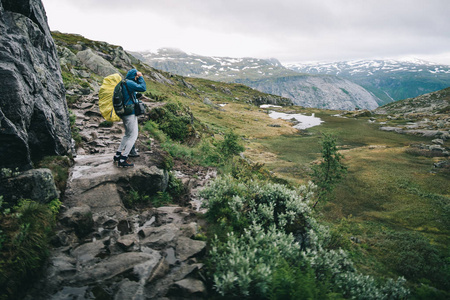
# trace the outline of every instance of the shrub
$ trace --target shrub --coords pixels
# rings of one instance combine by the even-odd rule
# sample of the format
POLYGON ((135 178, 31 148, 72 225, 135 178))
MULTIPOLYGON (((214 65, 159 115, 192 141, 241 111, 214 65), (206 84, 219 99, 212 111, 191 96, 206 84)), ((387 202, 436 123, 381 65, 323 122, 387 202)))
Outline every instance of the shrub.
POLYGON ((29 200, 21 200, 18 205, 11 210, 1 210, 0 227, 0 289, 6 297, 15 298, 20 292, 39 272, 48 254, 50 236, 58 208, 59 200, 55 200, 50 203, 51 209, 46 205, 29 200))
POLYGON ((387 264, 392 265, 397 272, 409 279, 417 282, 423 280, 431 281, 437 287, 449 291, 450 289, 450 260, 444 255, 447 253, 440 253, 436 246, 432 245, 428 240, 419 233, 411 232, 389 232, 386 236, 386 247, 391 250, 389 255, 384 258, 387 264))
POLYGON ((291 261, 294 261, 299 258, 300 246, 294 242, 294 237, 279 231, 272 227, 266 231, 260 225, 252 225, 240 236, 233 233, 229 234, 228 239, 225 243, 221 243, 216 239, 212 246, 210 253, 210 262, 214 267, 213 280, 214 278, 214 288, 223 296, 265 297, 268 292, 273 273, 281 258, 291 261))
POLYGON ((157 123, 151 120, 148 120, 144 125, 143 130, 150 133, 154 138, 160 142, 164 142, 168 139, 167 138, 164 133, 160 130, 159 131, 159 127, 157 123))
POLYGON ((301 291, 319 298, 324 295, 332 297, 341 295, 355 299, 403 299, 410 293, 404 286, 405 279, 400 278, 396 281, 390 280, 382 284, 370 276, 364 276, 356 271, 347 253, 341 249, 333 250, 326 249, 332 239, 332 235, 326 227, 319 224, 311 215, 308 203, 311 198, 313 185, 303 186, 295 190, 282 185, 258 181, 243 183, 229 176, 223 176, 213 181, 200 195, 207 199, 209 209, 206 215, 209 221, 228 232, 228 234, 216 237, 212 243, 209 265, 211 274, 213 274, 214 288, 223 296, 261 299, 283 295, 295 295, 301 291), (303 286, 287 282, 280 287, 275 271, 282 272, 284 260, 296 270, 289 270, 291 278, 303 278, 310 281, 303 286), (314 274, 308 270, 309 265, 314 274))
POLYGON ((238 142, 239 136, 232 131, 229 131, 229 132, 225 134, 224 139, 219 145, 218 147, 221 152, 225 158, 226 159, 228 159, 234 156, 234 155, 238 155, 240 152, 244 151, 244 147, 238 142))
POLYGON ((155 108, 151 111, 149 115, 151 120, 158 123, 160 130, 173 140, 183 142, 189 137, 195 136, 195 131, 193 127, 194 121, 193 116, 188 107, 184 106, 180 103, 171 102, 163 106, 155 108))
POLYGON ((272 300, 286 300, 290 299, 294 300, 309 299, 338 299, 343 297, 339 294, 330 292, 330 288, 328 282, 321 282, 317 280, 313 269, 307 264, 305 266, 299 265, 299 262, 294 263, 282 260, 274 270, 270 284, 270 289, 267 297, 272 300))
POLYGON ((290 189, 283 185, 263 182, 252 182, 248 184, 244 184, 239 182, 228 175, 218 178, 212 184, 201 192, 201 196, 208 199, 208 207, 207 218, 212 222, 228 226, 234 230, 241 231, 250 224, 254 223, 259 224, 267 228, 274 226, 283 230, 294 231, 293 228, 299 229, 307 226, 306 221, 309 214, 310 210, 307 204, 312 195, 311 191, 312 185, 298 191, 290 189))
POLYGON ((109 128, 113 126, 115 124, 111 121, 108 121, 106 120, 102 122, 98 125, 101 127, 109 127, 109 128))
POLYGON ((318 193, 317 200, 313 207, 315 207, 320 200, 326 198, 333 191, 334 187, 343 177, 346 174, 347 168, 340 162, 343 157, 338 151, 336 144, 336 138, 332 137, 331 135, 323 134, 323 138, 321 142, 322 160, 318 165, 314 165, 312 168, 313 174, 312 172, 313 181, 318 187, 318 193))
POLYGON ((75 142, 75 146, 78 147, 82 144, 82 139, 80 134, 79 133, 79 128, 77 128, 75 123, 76 121, 76 117, 74 113, 70 110, 69 111, 69 116, 71 132, 72 137, 75 142))
POLYGON ((204 166, 220 166, 224 162, 224 158, 223 155, 218 149, 214 143, 209 140, 203 139, 199 145, 198 144, 198 149, 199 163, 204 166))

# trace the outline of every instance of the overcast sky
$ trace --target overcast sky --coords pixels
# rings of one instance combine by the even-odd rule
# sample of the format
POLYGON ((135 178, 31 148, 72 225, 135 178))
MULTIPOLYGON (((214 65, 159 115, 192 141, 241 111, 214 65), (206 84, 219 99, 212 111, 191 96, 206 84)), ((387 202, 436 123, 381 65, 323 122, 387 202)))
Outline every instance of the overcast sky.
POLYGON ((165 47, 177 48, 184 51, 209 56, 276 58, 284 63, 362 59, 413 57, 450 65, 450 0, 144 0, 125 1, 121 0, 43 0, 51 30, 80 34, 87 38, 122 46, 126 50, 138 51, 153 50, 165 47))

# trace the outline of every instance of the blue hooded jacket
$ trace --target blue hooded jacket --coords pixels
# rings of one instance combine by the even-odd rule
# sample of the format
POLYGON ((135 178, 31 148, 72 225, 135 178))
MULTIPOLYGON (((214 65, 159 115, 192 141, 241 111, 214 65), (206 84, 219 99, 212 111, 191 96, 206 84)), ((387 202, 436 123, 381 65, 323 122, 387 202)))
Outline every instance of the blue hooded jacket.
MULTIPOLYGON (((142 92, 146 91, 146 83, 142 76, 135 80, 135 78, 137 74, 137 70, 136 69, 132 69, 127 73, 126 77, 127 81, 126 82, 126 87, 128 87, 122 90, 124 98, 124 105, 128 105, 132 104, 136 102, 136 92, 142 92), (130 98, 130 94, 131 96, 133 98, 130 98)), ((133 115, 134 113, 134 109, 132 113, 133 115)))

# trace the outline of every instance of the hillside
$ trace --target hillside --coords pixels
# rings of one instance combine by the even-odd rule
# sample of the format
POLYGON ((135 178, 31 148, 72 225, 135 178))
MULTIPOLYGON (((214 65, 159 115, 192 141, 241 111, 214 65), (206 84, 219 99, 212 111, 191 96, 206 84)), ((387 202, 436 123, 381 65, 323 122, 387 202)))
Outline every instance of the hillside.
MULTIPOLYGON (((50 201, 60 196, 63 204, 45 218, 40 213, 31 223, 35 205, 24 214, 1 207, 1 249, 19 245, 22 253, 34 255, 35 245, 21 243, 47 240, 38 235, 26 238, 28 232, 44 221, 54 220, 50 255, 45 273, 31 273, 37 283, 28 292, 29 279, 8 277, 10 268, 1 269, 2 293, 14 288, 27 294, 26 299, 100 298, 105 299, 204 299, 233 297, 263 299, 271 297, 284 299, 287 295, 308 293, 319 299, 405 299, 409 296, 433 299, 448 298, 449 195, 447 158, 448 138, 441 134, 442 140, 427 136, 405 135, 379 130, 382 125, 391 126, 412 121, 384 115, 338 116, 335 111, 295 106, 290 99, 261 92, 240 84, 186 77, 155 69, 131 56, 121 47, 87 39, 79 35, 54 32, 53 37, 60 62, 75 150, 70 157, 51 157, 35 163, 41 166, 52 164, 59 191, 50 201), (123 133, 122 123, 105 123, 98 110, 98 90, 104 77, 116 71, 123 75, 131 67, 139 68, 148 84, 143 100, 149 107, 148 113, 140 118, 139 157, 134 158, 135 168, 117 168, 111 159, 123 133), (312 167, 321 163, 323 133, 335 136, 349 174, 336 186, 335 194, 312 210, 316 187, 310 184, 312 167), (312 127, 293 128, 302 120, 299 115, 321 120, 312 127), (430 150, 433 143, 440 143, 440 151, 430 150), (286 116, 283 120, 273 118, 274 112, 286 116), (202 203, 208 206, 208 213, 203 215, 202 203), (16 245, 4 238, 16 237, 16 245), (416 151, 415 145, 427 147, 416 151), (12 228, 7 235, 2 230, 12 228)), ((0 256, 2 262, 28 270, 28 265, 0 256)), ((329 92, 347 94, 351 88, 345 85, 329 92)), ((23 178, 11 171, 6 181, 23 178)), ((317 82, 311 81, 309 89, 318 93, 317 82)), ((25 200, 19 205, 30 208, 25 200)), ((324 81, 331 76, 318 76, 324 81)))
POLYGON ((297 105, 308 107, 348 110, 353 110, 358 107, 364 109, 373 109, 377 107, 379 99, 365 89, 350 81, 333 76, 326 76, 318 75, 312 76, 304 74, 299 75, 295 72, 286 68, 276 59, 237 58, 217 57, 210 57, 187 53, 179 50, 167 49, 160 49, 157 53, 150 52, 132 53, 136 56, 155 68, 185 76, 196 77, 227 82, 241 83, 263 92, 290 98, 297 105))
MULTIPOLYGON (((241 194, 231 197, 224 196, 223 201, 236 200, 248 202, 242 206, 249 207, 254 200, 251 194, 260 195, 277 205, 286 200, 286 221, 293 215, 312 224, 316 222, 308 206, 313 193, 295 189, 286 181, 275 176, 257 164, 247 159, 262 141, 269 141, 281 136, 297 136, 298 131, 292 127, 293 122, 271 118, 267 110, 259 107, 262 103, 279 104, 277 110, 298 111, 286 98, 264 94, 239 84, 220 83, 198 78, 186 78, 153 69, 138 61, 134 61, 119 47, 87 40, 80 36, 54 33, 73 117, 76 135, 81 137, 76 146, 78 155, 65 191, 61 231, 57 232, 58 241, 63 247, 56 248, 50 258, 52 269, 44 280, 29 296, 35 299, 45 299, 50 295, 57 298, 68 294, 101 293, 120 298, 130 298, 144 293, 148 298, 167 297, 174 300, 181 295, 186 299, 205 298, 221 293, 246 295, 248 287, 240 284, 248 273, 252 286, 259 282, 260 266, 274 273, 278 266, 271 258, 285 259, 284 249, 292 249, 293 261, 302 260, 303 254, 310 261, 323 256, 336 256, 345 261, 345 251, 336 252, 318 240, 316 246, 321 252, 316 254, 303 251, 280 220, 280 230, 273 226, 268 236, 256 223, 257 207, 250 211, 238 209, 237 216, 244 219, 243 223, 234 221, 228 209, 216 211, 214 198, 236 184, 240 187, 232 190, 241 194), (134 160, 137 166, 123 171, 111 165, 111 156, 122 130, 120 124, 105 125, 98 113, 96 88, 103 72, 126 71, 130 60, 143 73, 147 81, 148 91, 144 93, 150 112, 140 120, 141 127, 138 145, 142 155, 134 160), (166 206, 169 201, 199 209, 190 201, 209 202, 211 212, 204 217, 186 207, 166 206), (226 239, 239 231, 240 226, 245 226, 247 234, 238 237, 237 243, 244 245, 236 254, 234 246, 228 246, 226 239), (246 256, 250 252, 262 257, 249 260, 250 265, 230 264, 229 255, 246 256), (253 232, 264 238, 261 245, 275 245, 268 248, 250 244, 246 239, 252 239, 253 232), (220 243, 224 256, 206 248, 207 243, 220 243), (237 280, 226 276, 231 271, 243 279, 237 280), (172 193, 180 189, 186 191, 171 198, 172 193), (204 188, 201 200, 196 193, 204 188), (231 285, 225 283, 229 280, 236 281, 231 285), (221 240, 212 237, 219 233, 221 240), (215 260, 217 264, 210 264, 208 260, 215 260), (208 274, 215 269, 213 278, 208 274), (220 171, 221 177, 213 179, 220 171), (242 157, 234 157, 242 151, 242 157), (255 224, 249 227, 251 218, 255 224), (291 204, 293 194, 296 202, 291 204), (74 248, 67 253, 67 247, 74 248)), ((352 295, 359 293, 346 278, 350 276, 362 281, 356 285, 366 293, 373 289, 382 293, 394 293, 400 297, 409 293, 402 279, 364 283, 366 276, 355 269, 350 261, 337 265, 338 274, 329 281, 341 293, 352 295), (337 285, 343 281, 348 283, 342 288, 337 285)), ((292 223, 296 231, 306 236, 320 234, 327 229, 311 227, 309 233, 303 233, 306 224, 292 223)), ((267 275, 262 282, 266 288, 249 292, 265 295, 272 279, 267 275)), ((319 279, 313 279, 312 288, 326 295, 332 291, 319 291, 319 279)), ((261 153, 274 157, 275 147, 261 153)), ((301 271, 301 267, 293 266, 291 272, 301 271)), ((262 204, 260 209, 270 213, 269 208, 262 204)), ((331 262, 325 262, 327 270, 331 262)), ((323 273, 321 266, 317 271, 323 273)))
POLYGON ((438 91, 426 94, 413 98, 406 99, 384 105, 375 110, 376 113, 393 114, 416 113, 424 113, 431 114, 448 113, 450 110, 450 88, 446 88, 438 91))
POLYGON ((287 67, 292 70, 302 73, 335 75, 349 80, 362 86, 382 100, 380 105, 399 100, 416 97, 423 94, 443 89, 450 86, 450 66, 446 65, 440 65, 420 60, 401 61, 397 60, 359 60, 355 61, 345 61, 325 63, 301 63, 289 64, 287 67))

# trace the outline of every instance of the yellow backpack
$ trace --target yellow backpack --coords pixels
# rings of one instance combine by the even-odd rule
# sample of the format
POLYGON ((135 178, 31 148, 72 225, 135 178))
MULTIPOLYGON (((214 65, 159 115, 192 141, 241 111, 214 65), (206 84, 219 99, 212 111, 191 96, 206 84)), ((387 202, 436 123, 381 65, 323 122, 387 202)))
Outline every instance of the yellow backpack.
POLYGON ((99 108, 102 115, 107 121, 117 122, 121 120, 121 119, 116 113, 114 109, 113 102, 114 89, 122 80, 121 74, 115 73, 104 78, 104 79, 99 91, 99 108))

